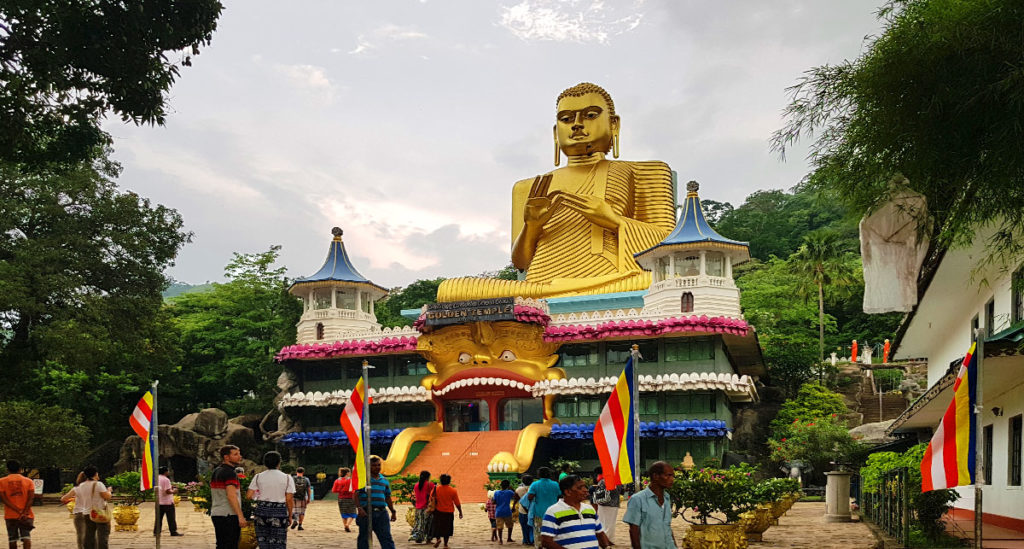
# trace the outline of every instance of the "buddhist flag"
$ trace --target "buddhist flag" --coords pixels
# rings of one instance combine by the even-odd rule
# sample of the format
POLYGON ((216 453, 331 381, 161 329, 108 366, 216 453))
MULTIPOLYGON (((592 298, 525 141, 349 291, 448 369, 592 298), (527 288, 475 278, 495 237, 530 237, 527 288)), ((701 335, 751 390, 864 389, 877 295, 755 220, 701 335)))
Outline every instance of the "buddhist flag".
POLYGON ((943 416, 927 448, 921 465, 922 481, 922 492, 974 484, 977 430, 975 416, 973 412, 976 397, 977 369, 976 343, 974 343, 963 360, 954 384, 952 401, 943 416))
POLYGON ((633 357, 630 356, 595 426, 594 439, 604 476, 606 489, 613 489, 619 485, 633 482, 636 470, 635 457, 635 408, 636 404, 633 400, 633 357))
POLYGON ((144 451, 141 468, 141 490, 147 490, 152 488, 154 460, 153 449, 151 443, 151 435, 153 412, 153 392, 149 391, 140 399, 129 420, 130 425, 136 434, 143 439, 144 451))
POLYGON ((340 418, 341 425, 355 453, 355 459, 352 469, 352 478, 355 482, 353 489, 361 489, 366 487, 368 474, 365 470, 365 453, 363 441, 363 414, 365 398, 365 387, 364 380, 361 376, 344 408, 340 418))

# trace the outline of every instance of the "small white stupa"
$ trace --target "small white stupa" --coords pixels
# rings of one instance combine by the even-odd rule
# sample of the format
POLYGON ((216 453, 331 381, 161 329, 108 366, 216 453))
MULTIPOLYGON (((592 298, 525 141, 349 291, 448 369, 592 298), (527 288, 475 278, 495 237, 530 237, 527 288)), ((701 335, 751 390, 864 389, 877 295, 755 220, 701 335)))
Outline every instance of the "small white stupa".
POLYGON ((674 230, 661 243, 636 255, 635 259, 644 268, 652 272, 652 284, 644 298, 643 315, 647 317, 699 316, 741 318, 740 293, 733 280, 732 267, 750 259, 748 243, 727 239, 716 232, 706 221, 698 195, 699 185, 695 180, 687 183, 687 194, 682 213, 674 230))
POLYGON ((325 263, 318 272, 308 277, 296 279, 289 289, 289 293, 302 299, 304 306, 304 311, 297 326, 297 343, 334 342, 345 338, 343 334, 381 329, 374 312, 374 303, 388 295, 387 290, 363 277, 353 266, 347 254, 342 238, 343 231, 335 226, 332 230, 333 237, 325 263))

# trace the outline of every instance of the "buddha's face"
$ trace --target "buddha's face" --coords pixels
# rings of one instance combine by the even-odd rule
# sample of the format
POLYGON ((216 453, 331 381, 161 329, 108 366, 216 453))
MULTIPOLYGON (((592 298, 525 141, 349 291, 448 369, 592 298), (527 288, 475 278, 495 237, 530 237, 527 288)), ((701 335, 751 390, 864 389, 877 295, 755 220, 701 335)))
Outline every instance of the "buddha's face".
POLYGON ((618 116, 612 116, 605 100, 600 94, 591 92, 578 97, 566 96, 558 102, 557 109, 555 131, 560 149, 568 156, 588 155, 597 152, 606 152, 611 148, 612 133, 618 129, 619 121, 618 116))

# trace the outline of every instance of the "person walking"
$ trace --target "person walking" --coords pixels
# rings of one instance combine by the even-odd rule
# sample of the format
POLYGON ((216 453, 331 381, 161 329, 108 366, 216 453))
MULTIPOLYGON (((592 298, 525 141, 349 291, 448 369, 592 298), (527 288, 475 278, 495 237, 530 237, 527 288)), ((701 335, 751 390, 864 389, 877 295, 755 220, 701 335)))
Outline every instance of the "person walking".
POLYGON ((568 474, 558 482, 563 497, 547 509, 543 517, 542 536, 542 546, 546 549, 589 549, 606 548, 611 544, 598 517, 595 509, 587 502, 589 494, 586 482, 576 474, 568 474))
POLYGON ((157 491, 159 501, 158 504, 158 510, 154 527, 154 536, 159 536, 162 530, 163 518, 166 517, 169 530, 171 536, 183 536, 177 530, 175 510, 174 495, 177 491, 173 486, 168 476, 168 466, 159 466, 159 473, 157 491))
POLYGON ((674 471, 670 465, 663 461, 653 463, 649 470, 650 482, 648 487, 635 494, 629 499, 623 521, 629 525, 631 548, 636 549, 673 549, 677 547, 671 528, 672 510, 671 499, 668 490, 674 482, 674 471))
POLYGON ((281 455, 274 450, 264 454, 263 463, 268 469, 255 475, 249 485, 246 497, 255 501, 253 516, 257 544, 260 549, 284 549, 287 544, 287 535, 294 502, 295 485, 292 477, 280 471, 281 455))
POLYGON ((370 475, 368 487, 356 491, 354 497, 358 498, 356 523, 358 528, 357 549, 369 549, 369 533, 371 528, 380 545, 381 549, 394 549, 395 545, 391 532, 390 523, 397 520, 397 514, 392 500, 390 484, 388 480, 380 474, 382 463, 380 456, 370 456, 370 475), (372 516, 367 516, 366 509, 369 505, 372 516), (385 514, 385 510, 390 510, 390 522, 385 514))
POLYGON ((338 477, 335 481, 332 487, 332 492, 337 493, 339 511, 342 519, 345 532, 351 532, 350 526, 356 517, 356 507, 353 498, 352 481, 349 468, 343 467, 338 470, 338 477))
POLYGON ((543 519, 547 508, 554 504, 561 494, 558 482, 554 480, 557 476, 558 472, 547 467, 542 467, 537 470, 539 478, 532 483, 527 493, 527 497, 529 501, 529 519, 533 527, 533 536, 535 547, 541 547, 541 531, 543 519))
POLYGON ((434 548, 438 547, 443 539, 445 549, 449 547, 449 538, 454 534, 454 511, 458 509, 459 519, 464 518, 461 504, 457 490, 451 484, 451 476, 443 473, 439 479, 441 484, 434 489, 435 508, 431 535, 436 538, 434 548))
POLYGON ((21 464, 15 460, 8 460, 6 464, 8 474, 0 480, 0 498, 5 506, 4 515, 10 549, 17 549, 18 542, 21 541, 25 549, 31 549, 31 531, 34 527, 34 514, 31 507, 34 499, 35 486, 32 480, 22 475, 21 464))
POLYGON ((303 530, 303 524, 306 508, 312 498, 312 487, 309 479, 304 476, 304 467, 297 467, 293 481, 295 486, 294 505, 292 512, 292 518, 291 529, 303 530))
POLYGON ((74 500, 73 517, 79 549, 107 549, 110 530, 110 523, 94 523, 90 518, 90 513, 93 507, 111 499, 111 490, 99 481, 99 476, 97 468, 91 465, 84 468, 76 480, 77 485, 60 499, 64 503, 74 500))
POLYGON ((614 489, 608 490, 604 479, 602 467, 598 466, 595 470, 595 484, 592 489, 593 499, 592 503, 596 508, 601 522, 609 539, 614 541, 615 526, 616 526, 621 497, 621 487, 617 485, 614 489))
POLYGON ((216 541, 216 549, 237 549, 240 537, 241 530, 248 522, 241 509, 241 488, 235 470, 242 460, 239 448, 233 445, 225 445, 219 450, 223 461, 213 470, 210 483, 211 493, 211 504, 210 513, 214 528, 216 541))
POLYGON ((501 489, 495 492, 493 499, 495 506, 495 517, 497 524, 497 537, 499 544, 503 544, 503 530, 507 528, 508 532, 507 542, 511 543, 514 524, 512 509, 513 509, 514 501, 517 497, 514 491, 510 490, 510 483, 507 479, 503 479, 500 484, 501 489))
POLYGON ((561 467, 561 471, 559 475, 557 480, 560 482, 564 478, 572 473, 571 467, 569 463, 563 463, 561 467))
POLYGON ((491 541, 494 542, 499 540, 497 533, 497 525, 495 515, 496 506, 494 500, 494 491, 487 491, 487 500, 485 504, 485 509, 491 528, 491 541))
POLYGON ((432 512, 428 510, 429 499, 434 494, 435 484, 429 480, 431 475, 426 469, 420 472, 418 483, 414 484, 413 493, 413 497, 415 520, 409 540, 419 544, 429 539, 430 522, 432 519, 432 512))
POLYGON ((518 516, 523 538, 522 545, 534 545, 533 526, 529 517, 529 511, 530 503, 527 497, 527 493, 533 481, 532 475, 524 474, 521 478, 521 483, 515 491, 518 503, 518 516))

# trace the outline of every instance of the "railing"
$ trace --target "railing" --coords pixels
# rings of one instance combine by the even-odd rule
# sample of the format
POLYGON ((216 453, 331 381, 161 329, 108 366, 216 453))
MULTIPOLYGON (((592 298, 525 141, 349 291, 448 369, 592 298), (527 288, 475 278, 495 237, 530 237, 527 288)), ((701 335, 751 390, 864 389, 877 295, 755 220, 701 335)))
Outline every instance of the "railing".
POLYGON ((708 276, 705 277, 691 276, 685 277, 673 277, 658 281, 652 285, 651 291, 676 288, 695 288, 703 286, 720 287, 729 287, 733 286, 732 280, 728 278, 708 276))
POLYGON ((317 319, 338 318, 347 319, 374 320, 374 315, 360 311, 340 309, 319 309, 308 311, 302 315, 304 319, 312 318, 317 319))
POLYGON ((909 535, 910 519, 908 506, 909 500, 907 477, 908 468, 897 468, 884 474, 877 492, 864 492, 862 481, 860 488, 860 501, 862 517, 872 521, 890 535, 898 539, 905 548, 909 542, 909 535))

